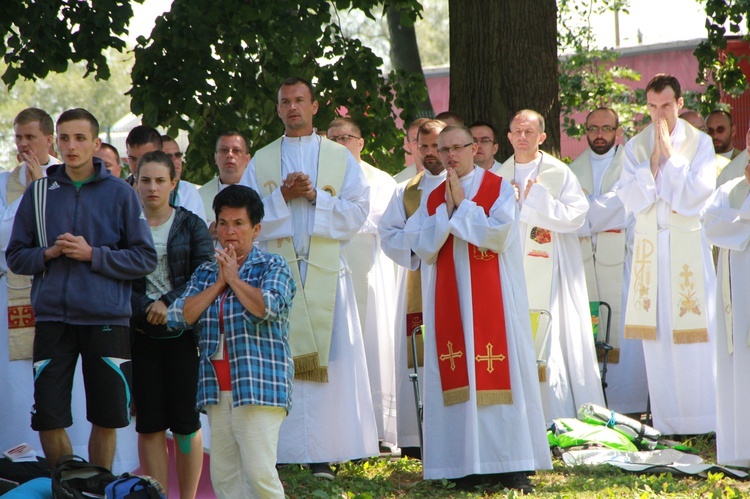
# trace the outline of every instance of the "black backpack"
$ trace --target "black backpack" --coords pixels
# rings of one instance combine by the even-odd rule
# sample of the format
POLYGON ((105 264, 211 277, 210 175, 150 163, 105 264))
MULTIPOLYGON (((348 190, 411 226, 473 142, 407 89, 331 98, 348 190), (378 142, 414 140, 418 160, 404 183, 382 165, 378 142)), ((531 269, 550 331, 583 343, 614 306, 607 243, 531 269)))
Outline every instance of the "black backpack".
POLYGON ((94 495, 104 497, 106 486, 117 479, 109 469, 89 463, 81 457, 74 455, 68 455, 62 457, 58 460, 52 478, 52 493, 54 499, 87 499, 94 495))

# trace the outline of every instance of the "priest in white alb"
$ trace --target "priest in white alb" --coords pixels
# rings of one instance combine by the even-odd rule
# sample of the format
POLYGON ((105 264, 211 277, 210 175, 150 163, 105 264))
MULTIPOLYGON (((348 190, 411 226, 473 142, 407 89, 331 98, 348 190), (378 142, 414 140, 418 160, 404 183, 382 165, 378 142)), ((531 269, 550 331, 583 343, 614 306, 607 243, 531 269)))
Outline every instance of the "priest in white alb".
POLYGON ((642 339, 643 343, 654 428, 666 434, 701 434, 716 430, 715 313, 715 277, 711 251, 699 220, 712 194, 716 176, 716 161, 711 138, 677 117, 683 102, 679 81, 671 75, 657 74, 646 86, 647 105, 652 123, 625 145, 625 162, 617 194, 635 215, 633 256, 623 337, 642 339))
POLYGON ((446 125, 440 120, 423 120, 417 128, 417 134, 415 139, 418 164, 423 165, 424 170, 398 185, 378 225, 383 252, 398 265, 395 325, 394 329, 395 365, 397 404, 398 445, 401 449, 402 455, 421 459, 419 424, 413 383, 410 378, 416 362, 418 376, 423 377, 423 341, 419 328, 423 324, 420 261, 411 248, 409 239, 404 230, 407 221, 427 199, 431 191, 445 180, 445 171, 437 151, 438 135, 446 125), (416 332, 413 342, 411 335, 416 332))
POLYGON ((370 187, 370 208, 367 219, 361 229, 349 242, 344 251, 347 263, 351 272, 360 323, 363 335, 374 411, 378 428, 378 437, 384 447, 396 446, 397 435, 393 324, 395 319, 396 299, 396 273, 394 265, 381 249, 377 225, 391 198, 396 187, 396 181, 387 173, 365 162, 361 157, 364 141, 360 127, 351 118, 336 118, 328 126, 327 135, 329 139, 346 147, 358 163, 370 187))
POLYGON ((575 417, 579 406, 585 403, 604 405, 604 400, 594 341, 581 249, 577 233, 584 224, 589 207, 585 196, 577 179, 566 165, 538 148, 546 138, 544 131, 544 118, 534 110, 521 110, 512 118, 508 136, 515 153, 503 164, 498 174, 513 185, 520 210, 519 229, 521 238, 522 258, 531 309, 548 311, 551 315, 549 349, 546 372, 539 372, 546 422, 563 417, 575 417))
MULTIPOLYGON (((607 356, 606 400, 609 408, 621 413, 644 413, 647 407, 648 391, 642 347, 638 340, 621 341, 621 335, 630 269, 632 237, 628 238, 628 228, 633 222, 632 214, 616 194, 617 183, 621 175, 624 158, 624 147, 615 144, 621 133, 618 114, 610 108, 601 107, 590 112, 585 119, 586 137, 589 146, 569 167, 577 177, 589 202, 589 210, 584 224, 578 233, 582 252, 593 321, 597 322, 596 331, 598 340, 605 341, 607 321, 606 308, 599 308, 598 302, 606 302, 611 309, 609 339, 608 344, 612 347, 607 356)), ((599 351, 600 363, 603 359, 603 352, 599 351)))
POLYGON ((728 181, 718 189, 704 216, 705 231, 709 242, 720 249, 718 260, 716 296, 716 310, 717 334, 716 338, 717 372, 717 426, 716 431, 717 463, 746 468, 750 467, 750 434, 747 430, 747 416, 750 412, 750 323, 750 279, 750 196, 750 166, 746 165, 743 176, 728 181))
POLYGON ((462 126, 448 126, 441 132, 438 141, 441 160, 447 171, 446 180, 433 191, 405 227, 414 251, 422 259, 423 304, 426 334, 425 343, 425 402, 423 470, 425 479, 469 479, 473 476, 527 492, 532 490, 525 472, 551 467, 522 271, 513 186, 509 182, 472 164, 476 146, 468 129, 462 126))
POLYGON ((362 335, 351 278, 342 249, 364 224, 369 210, 369 187, 360 167, 346 148, 317 134, 312 122, 318 106, 313 87, 307 80, 292 78, 282 81, 278 94, 277 112, 285 126, 285 135, 256 152, 240 182, 257 190, 263 196, 265 215, 262 229, 257 239, 262 250, 284 255, 297 282, 297 292, 290 313, 290 344, 294 358, 295 374, 292 407, 280 430, 277 459, 282 463, 309 463, 316 478, 333 479, 335 474, 328 463, 375 456, 379 454, 377 429, 374 415, 362 335))

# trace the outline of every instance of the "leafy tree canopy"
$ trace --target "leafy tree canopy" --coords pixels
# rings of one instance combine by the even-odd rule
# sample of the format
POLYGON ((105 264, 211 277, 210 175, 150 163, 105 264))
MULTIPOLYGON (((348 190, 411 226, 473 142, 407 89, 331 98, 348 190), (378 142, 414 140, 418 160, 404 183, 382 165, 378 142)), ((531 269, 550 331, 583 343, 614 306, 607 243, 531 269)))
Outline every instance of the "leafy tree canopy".
POLYGON ((743 26, 746 40, 750 24, 750 0, 729 1, 725 0, 705 0, 707 39, 698 46, 694 53, 699 63, 699 73, 696 82, 707 85, 706 92, 702 100, 701 111, 706 114, 715 108, 721 97, 721 91, 736 97, 748 89, 748 79, 740 67, 740 61, 749 59, 744 55, 739 55, 727 50, 727 36, 743 34, 743 26))
POLYGON ((31 79, 44 78, 50 72, 62 73, 68 69, 69 63, 85 62, 87 75, 93 73, 97 79, 108 79, 111 75, 106 54, 108 49, 122 50, 126 46, 122 36, 127 33, 127 27, 133 15, 132 2, 143 3, 143 0, 98 0, 94 1, 64 0, 3 0, 0 16, 0 32, 4 39, 4 50, 3 59, 5 66, 1 79, 11 88, 20 78, 31 79))
POLYGON ((624 81, 640 81, 640 74, 628 68, 614 64, 620 54, 613 49, 599 47, 596 43, 595 35, 591 25, 592 16, 601 14, 616 9, 627 14, 629 2, 625 0, 558 0, 558 43, 561 56, 559 70, 561 113, 563 120, 563 130, 571 137, 579 137, 585 134, 585 123, 576 121, 573 117, 574 112, 587 112, 598 107, 609 107, 617 112, 626 135, 633 135, 638 125, 637 116, 646 113, 645 98, 627 85, 624 81))
MULTIPOLYGON (((249 3, 243 0, 225 0, 210 5, 193 0, 174 0, 170 12, 158 18, 150 39, 139 37, 135 51, 131 110, 148 124, 165 126, 172 132, 181 129, 189 131, 190 146, 187 155, 189 181, 202 182, 214 175, 213 156, 216 137, 227 129, 244 133, 253 151, 270 142, 283 132, 283 126, 276 113, 277 92, 280 82, 293 75, 311 80, 315 85, 320 108, 315 119, 316 126, 323 131, 332 119, 344 111, 361 126, 367 153, 374 164, 394 172, 402 165, 402 158, 393 153, 394 145, 401 145, 402 132, 396 127, 394 107, 401 109, 400 117, 407 121, 416 113, 414 104, 427 92, 422 77, 392 72, 385 77, 380 73, 381 59, 357 39, 344 36, 326 0, 310 0, 249 3)), ((375 0, 335 0, 335 9, 360 9, 370 17, 378 4, 375 0)), ((416 0, 397 0, 404 22, 413 22, 421 7, 416 0)))

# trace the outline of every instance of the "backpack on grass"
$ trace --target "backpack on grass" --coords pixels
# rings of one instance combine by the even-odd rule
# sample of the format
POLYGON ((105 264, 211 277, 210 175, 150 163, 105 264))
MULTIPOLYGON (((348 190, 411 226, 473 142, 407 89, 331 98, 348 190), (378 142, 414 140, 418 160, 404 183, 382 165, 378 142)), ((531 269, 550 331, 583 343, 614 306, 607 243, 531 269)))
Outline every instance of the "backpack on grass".
POLYGON ((108 485, 105 490, 105 495, 107 499, 166 499, 165 493, 162 487, 156 480, 149 476, 139 476, 125 473, 108 485))
POLYGON ((106 486, 118 479, 106 468, 92 464, 77 455, 68 455, 60 458, 57 462, 52 477, 52 493, 54 499, 85 499, 93 497, 104 497, 106 486))

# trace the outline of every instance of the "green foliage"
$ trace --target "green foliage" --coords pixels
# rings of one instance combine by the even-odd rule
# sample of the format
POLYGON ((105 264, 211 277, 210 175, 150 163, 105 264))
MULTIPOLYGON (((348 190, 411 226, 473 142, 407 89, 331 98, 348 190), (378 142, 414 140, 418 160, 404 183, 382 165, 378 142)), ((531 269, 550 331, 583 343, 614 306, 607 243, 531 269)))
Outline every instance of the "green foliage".
POLYGON ((639 115, 645 113, 645 100, 638 99, 635 91, 629 88, 623 81, 640 81, 640 74, 626 67, 613 64, 620 55, 616 50, 597 47, 591 23, 592 16, 617 9, 627 14, 628 0, 558 0, 558 44, 561 55, 559 67, 560 101, 563 120, 563 129, 569 137, 579 137, 585 134, 585 124, 574 119, 572 114, 579 112, 586 113, 600 106, 611 107, 618 113, 624 132, 629 135, 633 134, 640 123, 636 119, 639 115))
MULTIPOLYGON (((142 116, 145 124, 165 126, 173 133, 180 129, 189 131, 190 144, 186 160, 190 165, 188 180, 200 183, 214 175, 213 156, 216 137, 226 130, 237 130, 245 135, 253 152, 283 134, 283 126, 275 111, 279 83, 289 76, 300 76, 314 82, 320 107, 314 123, 323 131, 332 119, 344 111, 360 125, 367 144, 366 159, 384 170, 397 171, 403 160, 392 152, 401 144, 402 133, 396 127, 394 105, 401 109, 399 116, 407 122, 416 115, 415 99, 427 91, 421 78, 391 72, 386 78, 378 71, 383 61, 357 39, 344 37, 325 0, 309 0, 247 3, 243 0, 229 0, 213 3, 208 10, 204 3, 193 0, 175 0, 170 12, 158 18, 150 39, 139 38, 132 76, 133 82, 131 111, 142 116)), ((378 4, 373 0, 336 0, 337 9, 359 8, 368 12, 378 4)), ((417 16, 417 1, 398 0, 404 15, 417 16)))
MULTIPOLYGON (((531 479, 535 489, 534 498, 547 499, 695 498, 737 499, 749 496, 750 483, 736 482, 720 473, 710 474, 707 479, 681 477, 666 473, 660 474, 633 474, 610 465, 568 467, 558 460, 553 460, 553 470, 537 472, 531 479)), ((313 477, 309 470, 297 465, 283 466, 279 471, 287 496, 293 499, 311 498, 424 498, 451 497, 477 498, 481 497, 506 498, 526 497, 497 485, 484 489, 480 487, 473 491, 459 491, 450 480, 423 480, 421 462, 404 458, 400 459, 372 459, 357 463, 345 463, 341 465, 334 481, 321 480, 313 477)))
MULTIPOLYGON (((38 107, 44 109, 55 119, 62 111, 74 107, 83 107, 91 111, 99 121, 103 132, 129 111, 129 100, 124 94, 129 88, 129 76, 133 61, 131 55, 127 56, 113 51, 104 52, 110 71, 109 80, 96 81, 91 75, 84 77, 87 71, 84 62, 71 64, 66 72, 49 74, 46 78, 32 81, 26 80, 19 81, 11 88, 0 82, 0 166, 7 168, 16 165, 16 150, 14 143, 13 118, 26 107, 38 107)), ((0 73, 5 69, 5 65, 0 63, 0 73)))
MULTIPOLYGON (((699 64, 699 74, 696 82, 707 85, 706 92, 702 101, 701 111, 705 114, 715 108, 721 97, 721 91, 736 97, 748 89, 748 80, 739 66, 740 61, 748 58, 727 51, 726 36, 739 35, 744 31, 746 34, 750 26, 750 0, 705 0, 707 39, 699 44, 694 52, 699 64)), ((744 38, 749 39, 745 34, 744 38)))
MULTIPOLYGON (((126 46, 120 35, 127 33, 127 26, 133 14, 131 0, 98 0, 94 2, 67 0, 4 0, 0 12, 0 31, 5 41, 3 59, 6 65, 1 79, 11 88, 19 78, 31 79, 44 78, 50 72, 62 73, 66 71, 69 63, 86 62, 86 74, 93 73, 97 79, 109 79, 110 72, 106 54, 107 49, 121 50, 126 46)), ((132 0, 140 4, 144 0, 132 0)))

